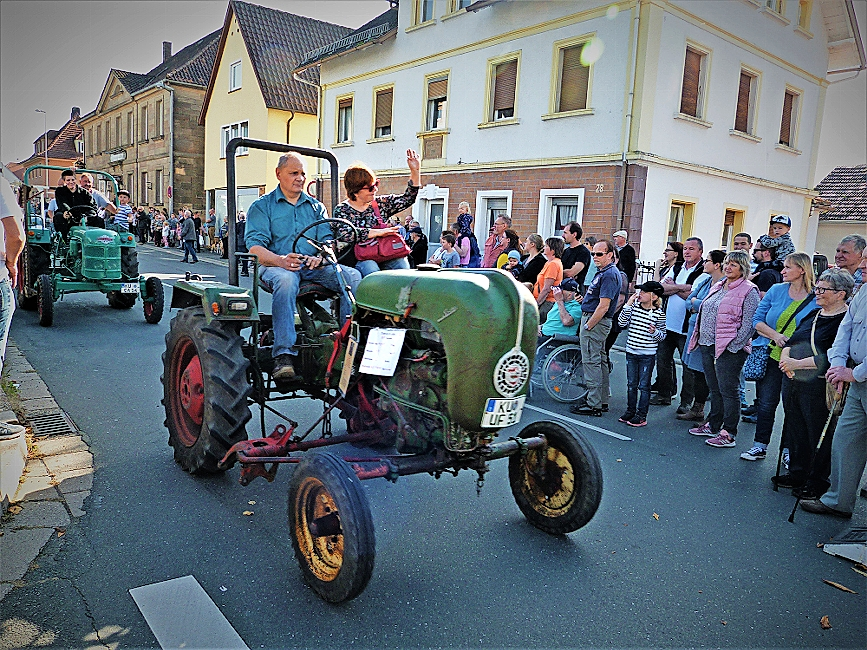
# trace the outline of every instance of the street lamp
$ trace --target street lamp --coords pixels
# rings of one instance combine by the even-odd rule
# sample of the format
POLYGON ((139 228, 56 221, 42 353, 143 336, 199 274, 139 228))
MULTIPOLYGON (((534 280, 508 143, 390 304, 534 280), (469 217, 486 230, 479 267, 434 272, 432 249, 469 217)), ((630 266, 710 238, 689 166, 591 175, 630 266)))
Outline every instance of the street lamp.
MULTIPOLYGON (((43 114, 44 120, 44 150, 45 164, 48 168, 48 152, 47 119, 47 115, 46 111, 39 109, 35 109, 35 112, 43 114)), ((48 177, 49 171, 47 168, 45 171, 46 175, 45 180, 46 190, 49 186, 48 177)))

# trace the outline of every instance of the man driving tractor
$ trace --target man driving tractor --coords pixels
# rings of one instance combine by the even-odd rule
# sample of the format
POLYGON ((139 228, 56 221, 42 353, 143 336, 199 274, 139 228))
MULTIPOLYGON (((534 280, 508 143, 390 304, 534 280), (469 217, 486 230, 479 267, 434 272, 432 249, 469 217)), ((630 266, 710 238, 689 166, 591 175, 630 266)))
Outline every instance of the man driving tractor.
MULTIPOLYGON (((296 153, 287 153, 280 157, 276 171, 278 187, 255 201, 248 210, 245 243, 250 253, 257 256, 261 265, 260 278, 272 290, 274 344, 272 351, 276 366, 272 375, 275 380, 291 380, 296 376, 292 361, 297 352, 294 348, 296 337, 295 323, 296 301, 302 280, 313 281, 340 294, 340 320, 342 324, 351 313, 353 306, 341 290, 341 281, 334 266, 324 264, 316 250, 303 237, 297 244, 297 253, 292 250, 296 236, 306 227, 318 220, 328 218, 325 206, 304 191, 306 177, 303 160, 296 153)), ((360 273, 353 268, 341 266, 342 273, 354 294, 361 279, 360 273)), ((319 240, 332 238, 331 228, 326 223, 311 233, 311 237, 319 240)))

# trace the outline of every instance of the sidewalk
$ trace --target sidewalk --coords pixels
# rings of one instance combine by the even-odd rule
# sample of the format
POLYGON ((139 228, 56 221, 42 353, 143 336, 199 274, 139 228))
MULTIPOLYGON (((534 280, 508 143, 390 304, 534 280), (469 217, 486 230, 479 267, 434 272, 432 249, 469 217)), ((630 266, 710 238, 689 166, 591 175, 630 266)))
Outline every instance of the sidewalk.
POLYGON ((93 462, 88 447, 69 418, 59 407, 45 384, 13 342, 8 340, 5 370, 7 380, 16 386, 18 395, 11 398, 0 390, 0 411, 15 411, 19 421, 27 425, 29 451, 23 475, 7 510, 0 523, 0 601, 16 586, 52 535, 62 536, 70 523, 85 514, 83 508, 92 486, 93 462))

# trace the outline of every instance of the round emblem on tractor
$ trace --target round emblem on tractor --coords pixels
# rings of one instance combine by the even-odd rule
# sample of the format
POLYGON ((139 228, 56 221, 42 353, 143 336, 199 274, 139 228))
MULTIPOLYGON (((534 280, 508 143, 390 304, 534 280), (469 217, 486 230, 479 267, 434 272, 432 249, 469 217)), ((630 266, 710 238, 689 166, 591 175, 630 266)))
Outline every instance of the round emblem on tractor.
POLYGON ((526 355, 519 350, 511 350, 500 358, 495 368, 494 375, 494 385, 497 391, 504 397, 513 397, 525 384, 529 376, 529 361, 526 355))

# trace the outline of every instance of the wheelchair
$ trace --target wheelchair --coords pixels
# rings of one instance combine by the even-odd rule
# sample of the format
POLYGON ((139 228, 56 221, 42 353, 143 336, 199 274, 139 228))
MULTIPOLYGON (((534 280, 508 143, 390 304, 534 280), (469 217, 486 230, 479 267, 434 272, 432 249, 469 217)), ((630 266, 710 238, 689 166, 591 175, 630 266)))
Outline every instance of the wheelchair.
POLYGON ((541 387, 554 400, 564 403, 572 403, 577 401, 586 393, 579 336, 557 334, 552 336, 544 336, 536 351, 536 359, 530 383, 530 397, 533 397, 534 390, 541 387))

